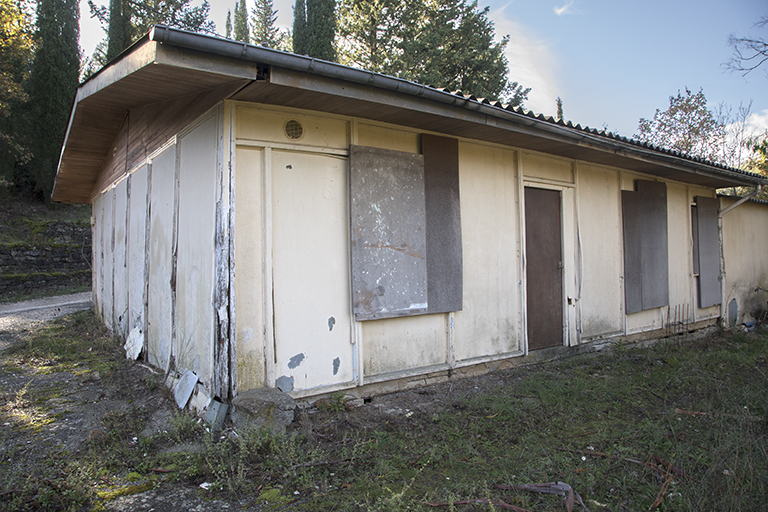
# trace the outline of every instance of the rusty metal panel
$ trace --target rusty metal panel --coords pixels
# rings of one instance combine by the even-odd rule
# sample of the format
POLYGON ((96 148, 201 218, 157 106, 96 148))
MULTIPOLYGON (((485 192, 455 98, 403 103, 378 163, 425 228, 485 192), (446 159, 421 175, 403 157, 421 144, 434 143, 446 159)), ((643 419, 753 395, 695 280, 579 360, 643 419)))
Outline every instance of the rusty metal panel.
POLYGON ((425 134, 422 137, 422 152, 424 160, 424 184, 426 219, 428 312, 434 314, 462 310, 463 287, 463 270, 459 183, 458 140, 425 134))
POLYGON ((641 195, 642 207, 641 238, 642 242, 642 282, 643 310, 669 305, 669 265, 668 261, 669 251, 667 215, 667 192, 665 183, 661 182, 642 180, 637 180, 637 191, 641 195))
POLYGON ((622 215, 624 235, 624 276, 625 298, 625 312, 629 314, 638 312, 643 310, 642 303, 641 249, 641 242, 640 229, 642 206, 637 192, 622 190, 622 215))
POLYGON ((525 187, 525 198, 527 303, 528 348, 533 350, 562 345, 563 341, 562 245, 560 191, 525 187))
POLYGON ((691 205, 691 221, 692 243, 692 258, 693 274, 698 275, 700 270, 699 261, 698 218, 698 209, 696 205, 691 205))
POLYGON ((353 305, 356 320, 370 320, 428 313, 426 248, 426 220, 424 186, 424 161, 422 155, 351 145, 349 158, 353 305))
POLYGON ((699 275, 698 280, 699 308, 702 308, 720 304, 721 300, 719 245, 719 235, 717 218, 718 214, 718 199, 698 196, 694 198, 697 204, 697 226, 699 275))
POLYGON ((667 218, 667 198, 666 185, 662 182, 655 182, 644 180, 636 180, 636 191, 622 191, 622 211, 624 231, 625 286, 626 314, 669 305, 669 269, 668 256, 669 252, 667 218))

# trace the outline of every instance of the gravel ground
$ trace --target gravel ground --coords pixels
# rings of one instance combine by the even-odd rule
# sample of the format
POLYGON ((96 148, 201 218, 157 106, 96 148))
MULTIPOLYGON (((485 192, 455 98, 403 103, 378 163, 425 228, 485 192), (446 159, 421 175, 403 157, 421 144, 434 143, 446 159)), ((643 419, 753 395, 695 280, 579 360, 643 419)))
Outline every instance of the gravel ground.
POLYGON ((92 295, 90 291, 81 293, 51 297, 14 303, 0 304, 0 351, 4 350, 20 333, 40 325, 57 317, 92 308, 92 295))

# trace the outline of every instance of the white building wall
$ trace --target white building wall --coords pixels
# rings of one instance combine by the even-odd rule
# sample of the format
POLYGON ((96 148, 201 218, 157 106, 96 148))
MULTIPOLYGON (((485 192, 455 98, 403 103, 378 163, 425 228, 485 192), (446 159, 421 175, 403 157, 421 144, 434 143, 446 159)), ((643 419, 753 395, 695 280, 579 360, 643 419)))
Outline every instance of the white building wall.
POLYGON ((102 317, 106 326, 110 329, 115 328, 114 317, 113 275, 114 265, 114 200, 115 196, 114 189, 109 189, 104 194, 102 217, 101 244, 102 250, 102 255, 101 276, 102 280, 101 293, 102 317))
POLYGON ((213 308, 216 202, 216 171, 218 120, 217 115, 212 115, 178 139, 179 152, 176 275, 176 290, 175 333, 173 353, 178 370, 190 369, 197 374, 199 380, 211 385, 213 377, 214 312, 213 308))
POLYGON ((464 282, 463 289, 463 310, 455 313, 454 351, 456 362, 480 357, 523 351, 520 320, 521 294, 518 196, 514 151, 463 142, 459 146, 459 163, 464 282))
MULTIPOLYGON (((522 190, 527 185, 561 192, 563 279, 563 345, 573 345, 590 339, 663 329, 670 310, 666 306, 624 317, 621 189, 633 190, 635 179, 654 179, 635 173, 466 140, 458 143, 463 256, 463 309, 459 312, 360 322, 353 321, 350 299, 348 147, 353 144, 420 153, 419 131, 298 111, 233 104, 234 248, 235 387, 238 391, 280 384, 299 396, 525 353, 522 190), (290 119, 300 120, 306 131, 298 141, 288 140, 283 128, 290 119)), ((127 179, 94 200, 94 289, 104 321, 121 336, 146 320, 149 362, 167 370, 173 360, 178 371, 189 367, 205 383, 213 381, 216 320, 213 304, 216 279, 217 157, 230 151, 219 147, 221 119, 213 114, 199 122, 127 179)), ((765 254, 762 222, 768 226, 764 205, 746 205, 731 213, 726 222, 727 299, 737 297, 741 312, 765 303, 752 285, 768 287, 768 264, 757 269, 739 249, 765 254)), ((690 209, 694 196, 712 194, 705 189, 667 181, 669 247, 670 305, 694 309, 696 289, 692 269, 690 209)), ((719 307, 694 311, 696 321, 718 315, 719 307)))
POLYGON ((236 151, 236 160, 234 181, 235 191, 235 244, 235 280, 234 284, 236 312, 235 321, 236 343, 236 362, 237 390, 247 390, 264 386, 266 379, 265 352, 266 326, 265 320, 264 257, 265 246, 262 234, 264 230, 263 200, 264 158, 265 149, 239 146, 236 151))
POLYGON ((622 250, 621 200, 617 170, 579 163, 577 188, 578 216, 578 250, 580 254, 577 273, 579 281, 577 295, 580 313, 581 337, 586 340, 597 337, 622 333, 624 328, 623 315, 624 292, 622 284, 623 267, 622 250))
POLYGON ((176 145, 174 144, 153 159, 150 169, 151 177, 149 201, 150 203, 149 232, 147 312, 147 320, 146 343, 149 362, 165 371, 169 369, 173 328, 173 301, 172 290, 174 243, 174 204, 176 173, 176 145))
POLYGON ((127 179, 123 179, 114 188, 114 240, 113 263, 114 330, 117 335, 121 337, 127 336, 128 318, 128 282, 126 253, 127 243, 127 218, 128 212, 127 179))
POLYGON ((92 294, 96 315, 103 320, 102 292, 103 282, 103 212, 104 196, 99 194, 92 202, 92 218, 91 222, 92 238, 92 294))
MULTIPOLYGON (((755 319, 768 308, 768 265, 768 205, 752 202, 747 202, 725 214, 723 218, 723 232, 725 263, 725 295, 726 319, 729 315, 732 301, 736 299, 737 323, 744 323, 746 314, 755 319)), ((719 202, 721 211, 735 202, 733 199, 722 197, 719 202)))
POLYGON ((130 191, 128 218, 128 242, 127 246, 128 254, 127 262, 128 284, 128 331, 138 326, 143 330, 144 326, 145 283, 146 241, 149 165, 143 165, 129 177, 130 191))

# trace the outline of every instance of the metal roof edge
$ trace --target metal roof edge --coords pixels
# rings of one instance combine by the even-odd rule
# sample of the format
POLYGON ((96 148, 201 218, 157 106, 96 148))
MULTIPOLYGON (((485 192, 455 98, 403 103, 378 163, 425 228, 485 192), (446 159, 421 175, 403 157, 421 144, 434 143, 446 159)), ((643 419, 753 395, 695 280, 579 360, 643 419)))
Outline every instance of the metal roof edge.
POLYGON ((542 131, 556 134, 566 139, 585 142, 604 151, 618 152, 627 157, 658 161, 660 165, 671 166, 696 174, 706 174, 752 184, 768 184, 768 180, 762 176, 631 139, 601 130, 594 129, 520 108, 469 95, 465 96, 462 92, 436 88, 403 79, 306 56, 204 34, 199 34, 156 24, 146 37, 151 41, 269 65, 397 92, 425 99, 478 111, 542 131))

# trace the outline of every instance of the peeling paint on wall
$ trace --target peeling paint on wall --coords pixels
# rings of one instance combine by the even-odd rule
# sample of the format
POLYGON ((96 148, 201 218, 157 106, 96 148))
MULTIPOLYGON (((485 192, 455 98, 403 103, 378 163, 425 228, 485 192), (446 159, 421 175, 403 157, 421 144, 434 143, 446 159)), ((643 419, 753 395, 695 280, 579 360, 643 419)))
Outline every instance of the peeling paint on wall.
POLYGON ((293 391, 294 387, 294 376, 289 377, 284 375, 276 379, 276 387, 284 392, 288 392, 293 391))
POLYGON ((291 357, 287 365, 289 369, 293 369, 297 367, 304 361, 305 357, 304 353, 300 353, 296 355, 292 357, 291 357))
POLYGON ((335 319, 332 315, 328 320, 329 331, 332 331, 335 324, 335 319))
POLYGON ((333 360, 333 373, 335 376, 338 372, 340 365, 340 359, 341 358, 337 357, 333 360))

